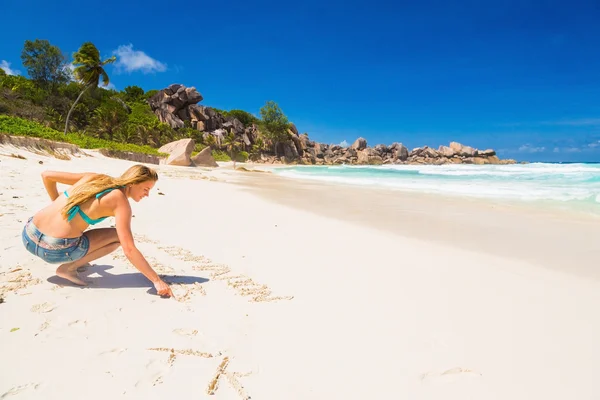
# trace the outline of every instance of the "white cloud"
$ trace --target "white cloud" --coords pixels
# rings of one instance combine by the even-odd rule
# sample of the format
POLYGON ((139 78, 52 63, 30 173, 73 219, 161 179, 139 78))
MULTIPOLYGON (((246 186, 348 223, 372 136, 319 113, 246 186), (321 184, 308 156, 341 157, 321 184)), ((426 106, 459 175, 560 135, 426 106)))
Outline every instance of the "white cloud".
POLYGON ((596 126, 600 125, 600 118, 582 118, 578 119, 563 120, 551 121, 546 121, 541 123, 541 125, 564 126, 596 126))
POLYGON ((574 152, 581 152, 581 148, 571 147, 569 148, 564 149, 564 151, 573 153, 574 152))
POLYGON ((107 86, 104 86, 102 82, 101 80, 98 86, 100 88, 108 90, 117 90, 114 84, 110 82, 109 83, 107 86))
POLYGON ((534 147, 528 144, 526 144, 521 146, 520 146, 518 150, 519 152, 523 152, 534 153, 543 152, 547 149, 544 147, 534 147))
POLYGON ((554 153, 556 153, 560 152, 560 149, 557 147, 556 146, 553 150, 554 153))
POLYGON ((587 146, 590 148, 595 148, 600 146, 600 140, 596 141, 598 142, 589 143, 587 146))
POLYGON ((349 146, 349 143, 345 140, 343 140, 340 144, 339 142, 339 146, 344 147, 344 148, 349 146))
POLYGON ((1 60, 0 63, 0 68, 4 70, 4 72, 8 75, 20 75, 20 71, 19 70, 15 70, 10 68, 11 63, 10 63, 5 60, 1 60))
POLYGON ((117 56, 117 61, 115 65, 117 73, 123 70, 126 72, 142 71, 144 73, 164 72, 167 68, 167 65, 149 56, 142 51, 133 49, 133 44, 122 45, 112 52, 117 56))

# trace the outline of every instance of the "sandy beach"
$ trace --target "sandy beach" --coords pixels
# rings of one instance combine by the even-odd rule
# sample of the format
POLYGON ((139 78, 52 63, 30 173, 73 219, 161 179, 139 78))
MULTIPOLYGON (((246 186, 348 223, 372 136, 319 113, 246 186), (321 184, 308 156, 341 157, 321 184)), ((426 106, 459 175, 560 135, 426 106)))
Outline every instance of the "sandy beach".
MULTIPOLYGON (((31 256, 22 246, 21 231, 28 218, 49 201, 39 176, 43 170, 92 171, 117 175, 133 163, 87 151, 89 156, 60 161, 14 148, 0 148, 0 344, 3 365, 0 380, 0 399, 173 399, 537 399, 600 399, 600 387, 594 381, 600 370, 600 312, 600 250, 596 244, 600 234, 598 219, 560 212, 485 202, 354 188, 288 180, 271 174, 215 169, 157 166, 160 178, 150 198, 132 204, 137 245, 155 269, 171 283, 176 298, 162 299, 153 293, 152 285, 127 261, 120 250, 101 259, 82 274, 91 285, 80 289, 53 275, 55 267, 31 256)), ((96 226, 112 226, 113 217, 96 226)))

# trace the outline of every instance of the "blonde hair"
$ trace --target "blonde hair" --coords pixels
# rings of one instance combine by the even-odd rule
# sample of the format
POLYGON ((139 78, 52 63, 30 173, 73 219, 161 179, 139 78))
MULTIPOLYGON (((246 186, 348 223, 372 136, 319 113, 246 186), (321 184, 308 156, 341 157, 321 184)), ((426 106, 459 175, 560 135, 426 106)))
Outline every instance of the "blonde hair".
POLYGON ((73 207, 80 205, 89 200, 94 198, 97 194, 105 190, 122 186, 125 187, 129 185, 142 183, 150 180, 154 181, 158 181, 158 175, 156 171, 146 166, 138 164, 131 167, 124 172, 120 177, 116 178, 102 174, 97 175, 91 180, 73 189, 69 196, 66 204, 61 211, 61 215, 67 220, 69 211, 73 207))

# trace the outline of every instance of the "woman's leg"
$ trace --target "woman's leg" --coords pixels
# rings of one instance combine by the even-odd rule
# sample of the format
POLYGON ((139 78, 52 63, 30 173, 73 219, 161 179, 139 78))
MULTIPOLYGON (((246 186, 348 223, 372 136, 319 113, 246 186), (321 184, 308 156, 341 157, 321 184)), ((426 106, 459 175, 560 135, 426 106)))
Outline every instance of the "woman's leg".
POLYGON ((79 278, 77 271, 77 268, 106 255, 117 249, 120 245, 117 233, 115 228, 99 228, 84 232, 84 234, 89 240, 89 248, 87 254, 83 257, 73 262, 60 265, 56 271, 57 275, 79 285, 87 285, 87 283, 79 278))

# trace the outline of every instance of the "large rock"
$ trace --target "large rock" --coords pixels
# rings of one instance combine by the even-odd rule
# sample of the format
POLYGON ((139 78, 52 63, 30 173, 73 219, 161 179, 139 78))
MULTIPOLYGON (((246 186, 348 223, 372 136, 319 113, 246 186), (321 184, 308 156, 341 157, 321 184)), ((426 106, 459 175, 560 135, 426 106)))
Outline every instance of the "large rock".
POLYGON ((188 166, 192 165, 191 154, 195 146, 195 141, 192 139, 182 139, 177 141, 171 142, 161 147, 158 151, 162 153, 166 153, 170 155, 163 163, 169 165, 184 166, 188 166))
POLYGON ((303 146, 301 140, 298 136, 292 134, 290 137, 296 149, 296 151, 301 158, 304 154, 304 151, 303 146))
POLYGON ((443 156, 449 158, 453 157, 455 155, 455 151, 451 148, 446 146, 441 145, 440 147, 439 145, 438 153, 443 156))
POLYGON ((405 161, 407 160, 409 156, 409 152, 407 148, 401 143, 394 142, 390 147, 391 152, 392 151, 394 161, 395 160, 405 161))
POLYGON ((367 140, 361 137, 357 139, 356 140, 352 145, 351 148, 355 150, 362 150, 366 148, 367 146, 367 140))
POLYGON ((161 122, 168 124, 173 128, 180 128, 184 127, 184 120, 188 120, 191 118, 189 106, 196 104, 203 99, 201 94, 193 87, 187 88, 184 85, 174 84, 158 92, 148 100, 148 102, 152 110, 157 116, 161 122))
POLYGON ((492 149, 487 149, 485 150, 478 150, 477 153, 478 156, 488 157, 495 156, 496 154, 496 152, 492 149))
POLYGON ((475 156, 476 152, 477 151, 473 148, 469 146, 465 146, 457 142, 450 142, 450 147, 457 155, 465 157, 471 157, 475 156))
POLYGON ((195 166, 215 167, 219 167, 219 166, 213 157, 212 152, 210 147, 206 147, 197 154, 191 159, 195 166))
POLYGON ((357 164, 362 164, 379 165, 383 164, 383 159, 374 148, 366 148, 357 152, 357 164))

